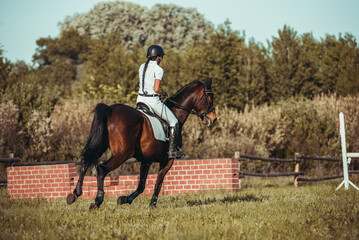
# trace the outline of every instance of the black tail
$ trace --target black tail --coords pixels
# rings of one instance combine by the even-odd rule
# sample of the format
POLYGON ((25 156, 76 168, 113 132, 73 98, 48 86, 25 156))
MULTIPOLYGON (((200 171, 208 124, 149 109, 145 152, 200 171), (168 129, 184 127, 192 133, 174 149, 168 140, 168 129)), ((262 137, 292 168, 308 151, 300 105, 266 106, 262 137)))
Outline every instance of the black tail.
POLYGON ((83 161, 87 162, 89 165, 98 164, 98 159, 107 149, 109 145, 108 141, 108 137, 107 122, 113 110, 108 106, 102 103, 100 103, 95 107, 94 111, 94 116, 89 137, 85 146, 82 152, 83 161))

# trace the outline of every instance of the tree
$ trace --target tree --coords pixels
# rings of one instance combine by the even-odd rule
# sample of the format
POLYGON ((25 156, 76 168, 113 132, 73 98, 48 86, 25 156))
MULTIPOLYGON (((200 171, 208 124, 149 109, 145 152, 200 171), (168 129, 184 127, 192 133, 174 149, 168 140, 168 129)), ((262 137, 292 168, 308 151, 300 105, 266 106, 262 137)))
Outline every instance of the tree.
POLYGON ((320 44, 313 38, 312 34, 307 34, 302 35, 299 40, 300 42, 300 53, 298 70, 297 75, 297 81, 294 87, 298 90, 298 94, 312 99, 316 95, 321 92, 321 84, 320 80, 317 75, 319 68, 319 64, 320 44))
POLYGON ((322 45, 320 57, 320 70, 318 73, 322 86, 322 91, 326 93, 336 93, 345 96, 349 94, 357 94, 359 91, 359 49, 357 46, 356 40, 353 35, 346 33, 343 38, 340 34, 338 41, 335 36, 328 35, 322 42, 322 45))
POLYGON ((81 34, 85 34, 94 38, 99 38, 111 33, 115 33, 115 36, 120 36, 122 40, 122 44, 128 49, 133 49, 138 43, 142 46, 155 43, 177 49, 182 51, 187 46, 193 42, 206 38, 213 29, 212 24, 204 18, 204 16, 192 8, 185 8, 170 4, 157 4, 150 9, 139 5, 127 2, 103 2, 95 5, 93 9, 86 13, 66 17, 63 22, 59 23, 62 31, 66 30, 70 28, 75 28, 81 34))
POLYGON ((294 87, 298 84, 297 74, 299 66, 299 59, 300 51, 299 40, 296 32, 292 29, 286 25, 285 25, 283 29, 278 31, 279 37, 273 37, 271 53, 272 62, 269 68, 269 72, 271 80, 271 88, 269 89, 271 97, 275 101, 293 96, 298 93, 298 89, 294 87))
POLYGON ((262 45, 258 44, 257 45, 254 41, 250 41, 248 46, 244 50, 243 54, 240 56, 241 58, 242 73, 240 82, 242 94, 244 95, 244 103, 250 106, 254 105, 254 106, 269 102, 268 89, 269 89, 268 82, 269 77, 267 72, 268 64, 268 54, 266 49, 262 45))
POLYGON ((239 31, 233 31, 230 26, 230 22, 226 21, 224 24, 219 26, 214 33, 209 36, 209 40, 203 40, 198 44, 194 44, 187 50, 187 54, 185 54, 185 67, 187 74, 187 79, 193 79, 204 80, 210 77, 214 79, 213 84, 212 85, 216 95, 216 103, 220 105, 226 105, 243 111, 245 104, 245 97, 241 83, 241 77, 243 73, 243 69, 241 67, 241 57, 245 49, 244 38, 240 36, 239 31))
POLYGON ((75 29, 68 29, 70 30, 63 31, 58 38, 40 38, 37 42, 38 47, 33 57, 33 62, 37 64, 38 68, 34 72, 38 75, 37 82, 40 84, 46 85, 50 87, 61 86, 65 95, 70 95, 72 91, 72 85, 74 84, 77 77, 77 70, 80 65, 84 63, 86 54, 88 51, 88 45, 91 40, 86 35, 80 35, 75 29))
POLYGON ((311 34, 304 34, 301 36, 297 36, 297 32, 285 25, 282 30, 278 30, 279 36, 278 38, 274 37, 271 46, 271 63, 269 68, 271 87, 269 91, 272 100, 277 101, 281 99, 287 99, 293 96, 303 96, 311 98, 320 91, 321 82, 317 76, 319 61, 318 56, 320 52, 320 45, 315 40, 311 34))
POLYGON ((121 38, 118 37, 113 33, 100 38, 92 40, 91 44, 89 46, 89 50, 86 56, 87 61, 83 64, 79 78, 79 87, 76 91, 81 94, 82 91, 85 94, 91 91, 98 92, 104 87, 119 87, 125 96, 137 90, 138 86, 138 69, 141 63, 141 59, 145 59, 145 55, 141 57, 138 56, 144 52, 135 47, 133 51, 127 51, 121 43, 121 38))
POLYGON ((0 93, 4 93, 3 92, 7 86, 8 83, 7 82, 9 74, 11 70, 11 66, 10 61, 3 57, 3 52, 1 48, 0 49, 0 87, 1 91, 0 93))

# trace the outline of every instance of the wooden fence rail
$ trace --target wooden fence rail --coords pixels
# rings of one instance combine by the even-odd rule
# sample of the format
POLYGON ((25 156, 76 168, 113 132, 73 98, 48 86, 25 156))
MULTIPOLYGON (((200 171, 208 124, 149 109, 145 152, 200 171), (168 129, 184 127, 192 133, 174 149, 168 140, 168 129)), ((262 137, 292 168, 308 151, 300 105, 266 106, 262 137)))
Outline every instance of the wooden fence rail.
MULTIPOLYGON (((309 160, 328 161, 342 162, 342 159, 334 157, 318 156, 307 156, 296 153, 294 159, 267 158, 265 157, 256 156, 241 154, 237 151, 234 156, 239 160, 239 164, 242 161, 246 161, 257 160, 273 162, 280 162, 289 163, 294 162, 295 164, 294 172, 274 173, 253 173, 240 171, 240 164, 239 167, 239 178, 244 178, 245 176, 262 177, 275 177, 290 176, 294 176, 294 186, 298 188, 298 181, 321 181, 335 179, 344 177, 341 175, 334 176, 318 177, 298 177, 305 174, 300 171, 300 163, 309 160)), ((359 174, 359 170, 355 171, 349 171, 349 174, 359 174)))

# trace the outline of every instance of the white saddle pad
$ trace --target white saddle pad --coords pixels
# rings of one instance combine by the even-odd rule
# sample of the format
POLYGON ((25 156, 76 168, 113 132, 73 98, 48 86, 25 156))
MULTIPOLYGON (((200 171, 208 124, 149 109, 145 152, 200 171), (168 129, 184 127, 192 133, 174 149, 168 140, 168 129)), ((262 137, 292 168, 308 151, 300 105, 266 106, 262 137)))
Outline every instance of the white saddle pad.
POLYGON ((167 139, 164 131, 162 126, 160 122, 157 118, 150 116, 142 111, 141 112, 150 120, 150 124, 151 123, 155 138, 157 140, 166 142, 169 139, 167 139))

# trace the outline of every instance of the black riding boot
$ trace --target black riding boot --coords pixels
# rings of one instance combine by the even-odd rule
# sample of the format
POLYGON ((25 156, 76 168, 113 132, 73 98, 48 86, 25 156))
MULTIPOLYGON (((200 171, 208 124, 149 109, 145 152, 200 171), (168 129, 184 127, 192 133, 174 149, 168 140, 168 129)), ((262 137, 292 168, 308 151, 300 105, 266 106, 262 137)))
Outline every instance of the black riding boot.
POLYGON ((175 159, 179 158, 183 158, 185 155, 183 152, 177 145, 178 136, 179 126, 180 125, 176 124, 175 127, 170 127, 169 147, 169 158, 175 158, 175 159))

